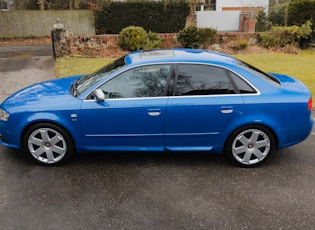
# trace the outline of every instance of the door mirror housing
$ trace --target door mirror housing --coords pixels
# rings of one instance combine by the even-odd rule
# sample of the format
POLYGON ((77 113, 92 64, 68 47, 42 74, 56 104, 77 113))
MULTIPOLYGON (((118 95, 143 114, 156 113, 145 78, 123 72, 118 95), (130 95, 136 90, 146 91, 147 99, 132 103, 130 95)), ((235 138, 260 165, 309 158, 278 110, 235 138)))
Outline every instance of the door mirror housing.
POLYGON ((97 101, 101 102, 105 101, 105 95, 103 91, 101 90, 103 89, 97 88, 99 89, 95 89, 93 92, 94 95, 97 101))

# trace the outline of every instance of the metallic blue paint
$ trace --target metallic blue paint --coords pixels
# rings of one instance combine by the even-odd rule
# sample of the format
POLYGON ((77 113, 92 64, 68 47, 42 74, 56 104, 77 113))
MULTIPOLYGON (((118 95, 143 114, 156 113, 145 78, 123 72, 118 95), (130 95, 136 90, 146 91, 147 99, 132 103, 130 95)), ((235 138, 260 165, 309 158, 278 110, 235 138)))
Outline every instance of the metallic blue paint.
POLYGON ((259 77, 237 65, 237 60, 226 55, 199 50, 183 49, 173 49, 174 57, 156 57, 140 59, 141 51, 135 52, 125 57, 126 66, 106 76, 76 98, 70 92, 72 84, 83 76, 77 76, 49 81, 33 85, 19 91, 8 98, 1 104, 0 108, 10 114, 8 121, 0 120, 0 143, 7 147, 22 148, 23 133, 29 127, 36 123, 48 122, 58 125, 67 131, 74 141, 77 152, 112 150, 142 151, 211 151, 215 153, 221 153, 228 137, 238 128, 248 125, 262 125, 270 129, 274 133, 278 144, 276 148, 278 149, 301 142, 310 134, 313 124, 311 113, 307 108, 307 104, 311 96, 309 91, 300 81, 284 75, 274 74, 272 75, 281 82, 279 87, 259 77), (181 97, 169 96, 152 98, 106 99, 104 102, 86 99, 96 88, 119 73, 138 66, 160 63, 194 63, 218 66, 237 74, 241 78, 250 83, 258 92, 251 94, 237 94, 227 95, 185 96, 181 97))

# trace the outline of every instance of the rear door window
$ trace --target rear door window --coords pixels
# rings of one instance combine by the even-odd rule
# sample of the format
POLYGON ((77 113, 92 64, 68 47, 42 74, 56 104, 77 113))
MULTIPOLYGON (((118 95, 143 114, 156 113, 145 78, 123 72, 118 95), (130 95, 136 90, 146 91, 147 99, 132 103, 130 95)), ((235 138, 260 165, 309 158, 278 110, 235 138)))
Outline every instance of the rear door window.
POLYGON ((230 72, 230 76, 233 80, 236 86, 239 91, 239 93, 244 94, 256 93, 256 90, 252 87, 246 82, 244 81, 246 80, 240 79, 242 78, 238 76, 234 73, 230 72))
POLYGON ((186 96, 209 95, 236 94, 233 87, 225 69, 218 67, 206 65, 196 64, 179 64, 177 72, 177 78, 174 95, 177 96, 186 96))

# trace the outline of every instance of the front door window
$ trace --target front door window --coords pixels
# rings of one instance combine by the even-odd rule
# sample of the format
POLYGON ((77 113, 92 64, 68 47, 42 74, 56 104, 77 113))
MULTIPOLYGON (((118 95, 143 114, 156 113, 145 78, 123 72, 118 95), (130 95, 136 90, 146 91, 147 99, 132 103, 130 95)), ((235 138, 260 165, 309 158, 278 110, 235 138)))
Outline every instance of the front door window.
POLYGON ((127 98, 150 97, 157 97, 164 96, 166 88, 167 79, 170 71, 171 65, 155 65, 153 66, 147 66, 135 68, 127 71, 112 79, 104 84, 101 88, 109 99, 118 98, 127 98))

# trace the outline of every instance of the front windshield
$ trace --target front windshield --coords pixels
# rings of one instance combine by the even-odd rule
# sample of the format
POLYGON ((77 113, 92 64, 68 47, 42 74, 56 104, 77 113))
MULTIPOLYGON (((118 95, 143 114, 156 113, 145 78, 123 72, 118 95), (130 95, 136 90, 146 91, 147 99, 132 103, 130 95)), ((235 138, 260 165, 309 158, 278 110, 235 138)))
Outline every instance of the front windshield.
POLYGON ((72 85, 73 89, 72 91, 74 96, 78 96, 97 82, 111 73, 122 67, 127 64, 124 62, 125 56, 124 56, 120 58, 100 69, 94 73, 89 75, 83 76, 82 78, 78 79, 79 80, 72 85))

